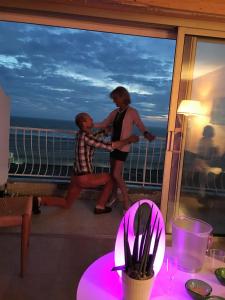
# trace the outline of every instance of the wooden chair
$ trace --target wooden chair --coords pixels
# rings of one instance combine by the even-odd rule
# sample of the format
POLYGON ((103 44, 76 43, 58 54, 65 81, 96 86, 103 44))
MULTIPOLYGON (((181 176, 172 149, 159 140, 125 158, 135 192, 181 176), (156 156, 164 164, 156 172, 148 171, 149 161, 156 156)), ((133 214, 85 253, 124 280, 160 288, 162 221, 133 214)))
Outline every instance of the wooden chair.
POLYGON ((29 240, 30 228, 31 224, 32 206, 32 196, 28 196, 26 197, 8 197, 0 198, 0 227, 21 226, 21 239, 20 268, 20 276, 23 277, 26 265, 26 261, 28 253, 29 240))

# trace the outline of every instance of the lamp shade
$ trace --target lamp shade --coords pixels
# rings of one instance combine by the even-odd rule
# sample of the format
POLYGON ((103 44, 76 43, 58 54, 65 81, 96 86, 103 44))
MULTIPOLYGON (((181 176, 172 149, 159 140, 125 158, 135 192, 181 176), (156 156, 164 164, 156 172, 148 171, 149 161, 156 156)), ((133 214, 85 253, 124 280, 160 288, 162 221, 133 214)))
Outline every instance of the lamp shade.
POLYGON ((177 113, 179 114, 183 114, 188 116, 189 115, 200 115, 201 113, 201 105, 200 101, 196 100, 181 100, 181 101, 178 108, 177 113))

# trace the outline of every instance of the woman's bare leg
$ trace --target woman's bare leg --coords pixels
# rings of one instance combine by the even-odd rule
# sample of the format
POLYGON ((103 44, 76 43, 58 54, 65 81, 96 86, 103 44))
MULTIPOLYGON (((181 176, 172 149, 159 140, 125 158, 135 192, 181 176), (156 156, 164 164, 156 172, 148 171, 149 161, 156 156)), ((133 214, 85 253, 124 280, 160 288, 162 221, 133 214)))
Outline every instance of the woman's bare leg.
POLYGON ((126 185, 123 178, 122 174, 124 163, 123 161, 115 160, 114 161, 112 165, 113 165, 112 172, 111 170, 113 179, 115 181, 117 186, 120 188, 122 195, 124 203, 123 205, 125 210, 129 208, 129 199, 126 185))
POLYGON ((117 197, 117 190, 118 188, 117 183, 114 179, 113 176, 114 164, 115 160, 112 158, 110 158, 110 166, 111 174, 113 182, 113 185, 111 197, 111 198, 114 203, 113 199, 116 199, 117 197))

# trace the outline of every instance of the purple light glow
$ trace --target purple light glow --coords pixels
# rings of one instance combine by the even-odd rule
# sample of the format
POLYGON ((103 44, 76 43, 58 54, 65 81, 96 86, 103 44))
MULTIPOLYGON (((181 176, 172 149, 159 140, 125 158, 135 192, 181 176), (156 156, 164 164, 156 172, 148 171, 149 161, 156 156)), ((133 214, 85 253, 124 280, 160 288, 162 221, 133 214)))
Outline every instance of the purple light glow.
MULTIPOLYGON (((165 250, 165 224, 161 213, 159 209, 153 201, 146 199, 142 199, 144 200, 140 200, 131 206, 124 216, 120 224, 117 234, 117 238, 116 238, 114 258, 115 262, 115 266, 120 266, 125 264, 124 255, 124 247, 123 230, 124 218, 127 222, 127 220, 130 215, 130 220, 129 224, 128 235, 129 242, 131 246, 131 249, 133 249, 134 239, 135 239, 134 232, 134 222, 136 213, 139 206, 145 203, 150 206, 153 205, 152 218, 152 225, 158 211, 158 215, 160 222, 160 228, 162 228, 162 231, 156 256, 153 268, 156 276, 160 270, 163 262, 165 250)), ((153 235, 153 242, 150 249, 150 255, 152 252, 152 247, 154 244, 156 230, 155 228, 153 235)), ((121 271, 118 271, 119 276, 121 277, 121 271)), ((141 239, 141 234, 140 237, 141 239)))

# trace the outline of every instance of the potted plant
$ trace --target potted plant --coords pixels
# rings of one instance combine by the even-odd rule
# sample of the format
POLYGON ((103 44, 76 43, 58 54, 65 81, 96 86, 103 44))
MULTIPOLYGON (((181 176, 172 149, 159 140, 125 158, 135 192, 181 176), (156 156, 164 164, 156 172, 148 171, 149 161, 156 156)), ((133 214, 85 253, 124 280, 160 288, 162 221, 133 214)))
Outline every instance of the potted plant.
POLYGON ((158 212, 154 216, 153 211, 153 205, 149 205, 149 212, 147 218, 142 218, 142 211, 139 203, 139 207, 137 211, 137 223, 134 241, 130 243, 128 231, 130 219, 129 212, 127 214, 124 218, 123 223, 124 254, 125 265, 114 267, 112 271, 122 270, 122 279, 124 300, 149 300, 154 280, 154 263, 158 248, 161 234, 163 229, 160 223, 158 212))

